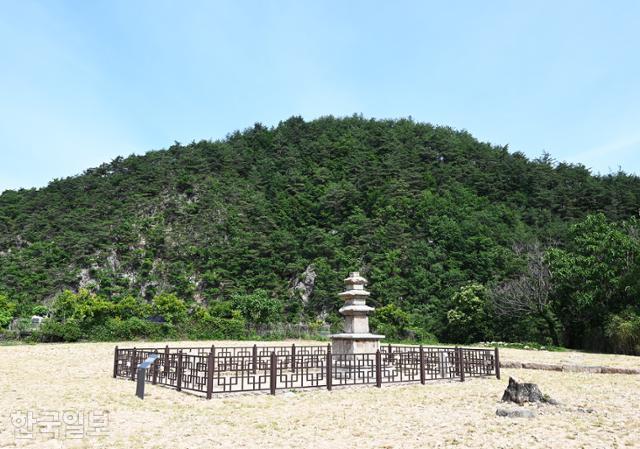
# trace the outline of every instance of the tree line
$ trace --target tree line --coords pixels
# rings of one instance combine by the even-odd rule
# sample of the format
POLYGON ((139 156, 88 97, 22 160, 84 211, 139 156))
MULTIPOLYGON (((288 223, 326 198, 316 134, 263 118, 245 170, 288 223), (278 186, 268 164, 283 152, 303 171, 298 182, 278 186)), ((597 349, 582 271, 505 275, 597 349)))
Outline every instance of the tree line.
POLYGON ((309 122, 295 116, 270 129, 259 124, 218 141, 202 141, 114 160, 70 178, 53 180, 46 188, 3 192, 0 196, 0 327, 37 312, 49 316, 36 338, 56 340, 181 336, 196 338, 242 337, 248 324, 281 322, 340 325, 338 292, 348 271, 360 270, 369 279, 373 306, 378 309, 371 323, 393 339, 458 342, 487 340, 528 341, 610 351, 637 352, 639 334, 637 223, 640 179, 622 172, 594 176, 584 165, 559 163, 546 153, 532 160, 508 148, 477 141, 470 133, 408 120, 374 120, 356 116, 345 118, 326 117, 309 122), (305 298, 294 287, 310 269, 315 275, 305 298), (175 315, 162 308, 163 300, 185 312, 175 315))

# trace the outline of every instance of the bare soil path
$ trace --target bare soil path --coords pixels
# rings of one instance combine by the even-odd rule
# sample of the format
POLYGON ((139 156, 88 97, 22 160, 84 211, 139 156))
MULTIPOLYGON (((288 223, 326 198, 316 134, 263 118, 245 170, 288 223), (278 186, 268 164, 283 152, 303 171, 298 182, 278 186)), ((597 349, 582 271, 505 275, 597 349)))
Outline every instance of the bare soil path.
MULTIPOLYGON (((209 400, 148 384, 144 402, 134 396, 135 385, 131 382, 112 378, 113 343, 68 344, 0 347, 0 447, 57 448, 61 447, 174 448, 421 448, 429 447, 518 448, 621 448, 640 447, 640 375, 569 373, 503 368, 502 379, 474 379, 464 383, 452 382, 375 387, 356 387, 277 394, 238 394, 209 400), (559 406, 532 406, 537 416, 533 419, 500 418, 494 415, 509 375, 538 384, 541 390, 559 401, 559 406), (84 427, 74 435, 67 435, 69 426, 60 420, 59 434, 42 432, 41 424, 35 423, 32 438, 17 438, 11 414, 31 412, 37 421, 47 414, 65 411, 87 419, 90 413, 108 415, 104 436, 88 435, 97 429, 84 427)), ((534 362, 639 367, 640 358, 609 355, 503 349, 502 359, 534 362)), ((248 345, 254 342, 172 342, 171 346, 248 345)), ((139 343, 120 343, 120 346, 143 346, 139 343)), ((296 341, 297 345, 318 343, 296 341)))

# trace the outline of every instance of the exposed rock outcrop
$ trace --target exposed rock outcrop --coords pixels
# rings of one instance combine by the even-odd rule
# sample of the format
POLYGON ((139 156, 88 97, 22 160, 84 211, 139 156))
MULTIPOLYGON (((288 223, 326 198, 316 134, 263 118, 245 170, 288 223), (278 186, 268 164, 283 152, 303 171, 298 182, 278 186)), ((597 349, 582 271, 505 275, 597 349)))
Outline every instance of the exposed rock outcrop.
POLYGON ((557 405, 557 401, 542 393, 537 385, 532 383, 526 383, 520 382, 512 377, 510 377, 508 386, 503 395, 502 400, 504 402, 513 402, 521 405, 527 402, 533 402, 546 403, 554 405, 557 405))
POLYGON ((292 293, 299 296, 303 303, 307 303, 311 296, 313 292, 315 284, 315 280, 317 276, 314 265, 310 264, 301 275, 301 276, 296 279, 291 280, 293 285, 291 289, 292 293))

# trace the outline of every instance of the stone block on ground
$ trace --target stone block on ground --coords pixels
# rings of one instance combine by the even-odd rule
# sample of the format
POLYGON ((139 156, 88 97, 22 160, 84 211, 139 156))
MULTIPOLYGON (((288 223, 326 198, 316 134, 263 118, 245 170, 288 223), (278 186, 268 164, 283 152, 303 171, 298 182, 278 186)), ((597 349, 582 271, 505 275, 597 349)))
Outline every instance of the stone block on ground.
POLYGON ((605 366, 601 367, 601 372, 607 374, 640 374, 640 369, 627 368, 615 367, 614 367, 605 366))
POLYGON ((562 371, 565 372, 588 373, 602 373, 602 367, 598 366, 594 366, 572 365, 562 365, 562 371))
POLYGON ((501 417, 518 418, 533 418, 537 415, 533 411, 525 408, 517 409, 510 409, 498 408, 496 411, 496 415, 501 417))
POLYGON ((510 368, 521 369, 522 367, 522 363, 517 361, 500 361, 500 367, 503 368, 510 368))
POLYGON ((558 371, 562 371, 562 366, 560 365, 540 363, 526 362, 527 363, 522 363, 522 368, 526 369, 541 370, 558 371))

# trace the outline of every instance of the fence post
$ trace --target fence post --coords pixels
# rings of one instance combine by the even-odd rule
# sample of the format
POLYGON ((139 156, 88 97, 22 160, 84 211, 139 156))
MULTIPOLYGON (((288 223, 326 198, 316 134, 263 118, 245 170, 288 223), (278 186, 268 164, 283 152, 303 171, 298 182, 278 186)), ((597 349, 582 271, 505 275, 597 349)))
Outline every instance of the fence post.
POLYGON ((294 371, 295 371, 295 363, 296 349, 295 344, 292 344, 291 353, 291 370, 294 371))
POLYGON ((131 359, 131 380, 135 380, 136 372, 136 367, 137 363, 136 356, 137 352, 135 347, 134 347, 132 352, 131 359))
POLYGON ((183 365, 182 350, 179 350, 178 354, 177 369, 176 391, 181 391, 182 383, 182 373, 183 365))
POLYGON ((454 376, 459 376, 459 360, 458 347, 459 346, 455 345, 454 350, 454 358, 453 362, 454 364, 454 376))
POLYGON ((272 351, 270 358, 270 391, 271 395, 276 395, 277 377, 277 357, 275 351, 272 351))
POLYGON ((252 360, 253 374, 256 374, 257 372, 258 357, 257 354, 257 345, 255 344, 253 345, 252 356, 252 360))
POLYGON ((213 352, 210 352, 208 357, 207 376, 207 388, 206 395, 207 399, 211 399, 212 395, 213 387, 214 361, 214 357, 213 352))
POLYGON ((158 371, 158 367, 159 363, 157 358, 156 360, 154 360, 152 367, 152 384, 155 385, 157 384, 158 371))
POLYGON ((380 389, 382 382, 381 357, 381 353, 379 349, 376 352, 375 358, 376 380, 376 387, 380 389))
POLYGON ((113 377, 116 378, 118 373, 118 347, 116 344, 115 348, 114 357, 113 373, 113 377))
POLYGON ((332 389, 332 357, 331 348, 329 345, 327 349, 326 362, 326 382, 327 388, 330 392, 332 389))
POLYGON ((424 353, 424 349, 422 345, 420 345, 419 350, 419 355, 420 375, 420 383, 424 385, 425 383, 425 366, 424 353))
POLYGON ((166 345, 165 350, 165 355, 164 353, 165 358, 164 365, 163 374, 165 378, 167 378, 170 371, 170 364, 169 351, 169 347, 170 346, 166 345))
POLYGON ((460 377, 460 381, 463 382, 465 381, 464 362, 463 357, 463 353, 462 348, 456 348, 457 350, 457 355, 459 370, 460 377))
POLYGON ((495 371, 496 377, 499 381, 500 379, 500 367, 499 354, 499 350, 497 346, 496 346, 494 350, 494 355, 495 371))
POLYGON ((392 350, 392 347, 390 343, 388 345, 388 350, 387 350, 389 355, 388 358, 388 360, 392 363, 394 362, 394 358, 392 350))

